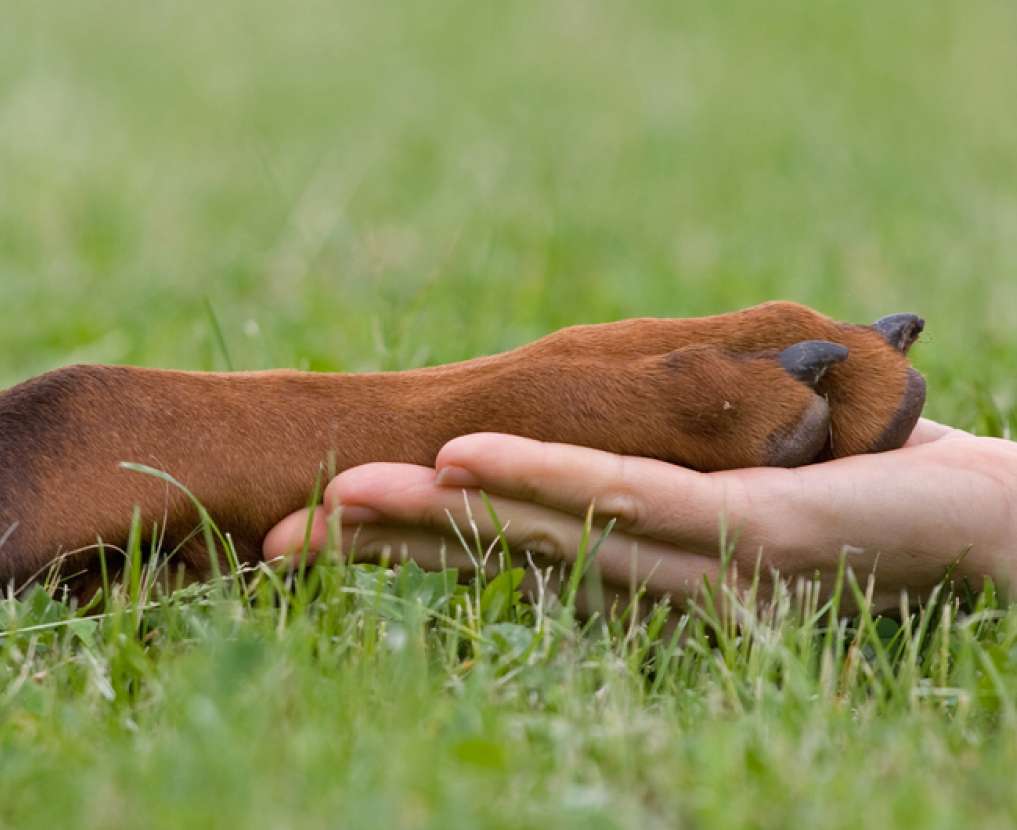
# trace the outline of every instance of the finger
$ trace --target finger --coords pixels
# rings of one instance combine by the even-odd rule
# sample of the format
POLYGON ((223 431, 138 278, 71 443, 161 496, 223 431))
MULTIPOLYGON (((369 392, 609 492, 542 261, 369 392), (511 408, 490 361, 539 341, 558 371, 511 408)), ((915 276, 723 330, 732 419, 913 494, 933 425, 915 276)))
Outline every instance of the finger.
POLYGON ((929 419, 921 418, 905 445, 907 447, 918 446, 947 438, 968 437, 973 437, 971 433, 933 421, 929 419))
POLYGON ((921 418, 916 425, 911 435, 905 444, 906 447, 917 446, 937 440, 952 432, 952 428, 938 423, 929 419, 921 418))
MULTIPOLYGON (((610 536, 600 545, 593 563, 605 594, 606 607, 644 592, 652 599, 668 598, 676 605, 682 605, 701 590, 705 580, 716 582, 720 574, 720 564, 716 559, 683 553, 658 543, 636 540, 619 534, 610 536)), ((497 575, 502 566, 494 539, 482 539, 481 548, 485 555, 465 550, 456 534, 390 525, 363 526, 353 542, 357 561, 402 561, 409 559, 428 570, 455 568, 462 574, 474 574, 479 563, 489 579, 497 575)), ((562 578, 567 578, 567 567, 574 565, 578 546, 561 552, 524 557, 527 552, 509 538, 508 542, 517 557, 515 565, 535 564, 552 593, 563 589, 562 578)), ((523 588, 530 594, 536 587, 535 576, 529 571, 523 588)), ((574 541, 581 539, 581 526, 574 541)))
POLYGON ((385 558, 391 561, 398 561, 406 551, 412 551, 414 560, 427 570, 451 567, 460 569, 470 566, 472 561, 458 544, 450 545, 448 536, 416 528, 377 525, 359 526, 344 525, 336 539, 329 525, 327 510, 319 507, 312 510, 303 509, 285 518, 269 532, 262 546, 266 561, 290 558, 302 553, 318 554, 327 549, 330 544, 338 544, 344 556, 354 552, 373 562, 385 558))
POLYGON ((492 495, 485 503, 477 491, 437 486, 434 471, 429 468, 402 464, 376 463, 361 466, 341 473, 327 486, 324 498, 326 509, 361 512, 364 508, 375 516, 375 522, 427 528, 432 531, 462 535, 468 545, 485 544, 502 534, 517 548, 560 559, 573 559, 582 539, 583 522, 577 518, 540 505, 492 495))
MULTIPOLYGON (((480 550, 467 552, 452 524, 467 528, 471 520, 460 492, 457 505, 448 502, 449 490, 431 484, 442 508, 442 520, 432 529, 389 524, 368 525, 356 528, 344 526, 340 541, 344 556, 354 552, 357 561, 398 561, 409 558, 427 570, 455 568, 462 573, 473 573, 478 561, 483 561, 490 577, 495 574, 500 564, 497 556, 485 556, 499 532, 475 493, 470 495, 470 511, 477 528, 480 550), (443 512, 446 507, 453 514, 451 519, 443 512)), ((677 605, 695 594, 706 579, 716 581, 720 568, 717 559, 684 552, 652 540, 640 540, 619 532, 607 537, 599 546, 596 562, 608 607, 642 589, 652 598, 670 597, 677 605)), ((504 500, 494 500, 495 509, 502 517, 505 536, 511 548, 518 552, 535 551, 537 561, 545 566, 574 562, 586 534, 584 523, 573 517, 544 510, 527 512, 528 505, 514 505, 504 500)), ((330 542, 326 508, 302 510, 281 521, 265 540, 265 559, 291 556, 306 549, 313 554, 324 550, 330 542)), ((435 521, 436 511, 421 511, 403 486, 394 502, 376 497, 370 509, 384 521, 435 521)), ((357 493, 356 482, 345 481, 350 490, 341 490, 338 495, 369 496, 369 488, 357 493)), ((362 473, 346 479, 368 480, 364 473, 386 472, 369 468, 362 473)))
MULTIPOLYGON (((502 533, 513 550, 531 551, 550 561, 574 562, 584 544, 590 544, 583 519, 544 506, 495 496, 488 500, 497 518, 493 518, 478 492, 438 486, 432 469, 398 464, 369 464, 345 472, 336 477, 326 490, 325 505, 363 506, 377 514, 382 522, 423 527, 432 532, 474 545, 476 538, 482 551, 502 533)), ((645 584, 655 594, 685 595, 695 590, 705 576, 712 579, 720 568, 716 555, 702 555, 681 549, 660 540, 638 538, 616 530, 603 541, 597 558, 604 580, 614 585, 645 584)), ((594 542, 601 531, 594 530, 594 542)))
MULTIPOLYGON (((428 571, 455 569, 461 578, 474 576, 480 566, 489 580, 498 575, 503 565, 496 556, 480 557, 464 550, 454 535, 392 525, 372 525, 361 527, 347 538, 345 555, 352 555, 355 562, 390 563, 411 561, 428 571)), ((652 603, 666 597, 677 607, 682 607, 702 586, 704 577, 716 578, 712 575, 695 571, 679 585, 672 582, 664 585, 663 572, 654 571, 641 581, 636 577, 647 568, 618 568, 615 551, 606 551, 606 556, 598 557, 597 570, 598 582, 586 584, 576 597, 576 608, 581 616, 587 617, 595 611, 617 614, 636 602, 635 612, 641 617, 647 613, 652 603)), ((568 570, 562 568, 563 563, 538 556, 527 556, 525 563, 525 573, 519 589, 524 596, 534 603, 551 594, 561 599, 568 585, 568 570)))
MULTIPOLYGON (((262 547, 264 559, 269 560, 282 556, 289 556, 303 551, 320 552, 329 544, 329 516, 335 516, 341 525, 354 526, 381 522, 383 517, 364 504, 344 504, 337 496, 338 492, 331 484, 324 495, 325 506, 312 509, 304 508, 286 517, 271 529, 264 539, 262 547)), ((393 464, 383 466, 408 475, 410 484, 425 472, 433 477, 430 468, 393 464)), ((399 483, 408 479, 395 474, 385 483, 392 486, 392 492, 398 492, 399 483)))
POLYGON ((326 513, 321 507, 312 509, 305 508, 286 517, 270 530, 263 542, 263 556, 266 561, 271 561, 277 558, 290 556, 306 549, 311 552, 319 552, 327 546, 329 533, 326 513))
POLYGON ((346 508, 338 507, 330 511, 320 507, 312 509, 304 508, 286 517, 270 530, 264 539, 262 547, 263 557, 267 561, 284 556, 289 556, 306 551, 318 554, 330 544, 331 526, 328 518, 333 515, 340 525, 354 527, 369 522, 378 521, 381 517, 365 508, 350 507, 346 508))
MULTIPOLYGON (((477 557, 466 552, 456 538, 436 532, 396 526, 374 525, 362 527, 354 543, 354 559, 358 562, 399 562, 412 561, 426 570, 443 570, 454 568, 461 578, 475 575, 479 567, 483 569, 488 580, 494 579, 503 566, 496 556, 477 557)), ((594 584, 587 582, 576 598, 576 608, 580 616, 587 617, 595 611, 617 614, 636 602, 635 612, 641 616, 647 612, 652 602, 662 597, 649 589, 643 594, 629 582, 613 582, 601 571, 600 581, 594 584)), ((562 599, 568 584, 568 573, 561 563, 532 556, 526 558, 524 575, 519 589, 523 596, 535 603, 552 596, 562 599)), ((669 593, 674 605, 683 604, 701 582, 683 594, 669 593)))
POLYGON ((757 526, 767 515, 766 507, 789 495, 795 486, 793 471, 772 469, 704 474, 651 459, 615 455, 591 449, 495 434, 478 434, 455 439, 444 446, 437 458, 438 483, 454 487, 473 486, 514 499, 531 502, 579 516, 594 502, 598 516, 616 518, 619 527, 638 536, 651 537, 699 552, 716 553, 722 524, 732 529, 761 532, 757 526), (744 484, 750 472, 753 490, 751 505, 744 484))
MULTIPOLYGON (((606 607, 616 604, 623 606, 637 591, 644 589, 653 598, 668 596, 677 604, 694 595, 705 579, 715 580, 720 568, 716 560, 679 552, 651 541, 639 541, 620 534, 608 538, 598 552, 596 566, 604 585, 606 607)), ((445 532, 381 524, 365 526, 342 535, 343 556, 355 552, 355 561, 413 561, 426 570, 453 568, 464 574, 475 573, 478 562, 482 562, 489 577, 493 577, 500 566, 499 558, 466 551, 450 526, 445 532)), ((325 509, 317 508, 313 512, 306 509, 287 517, 268 536, 264 547, 266 560, 286 559, 306 550, 312 554, 320 553, 330 543, 325 509)), ((560 540, 578 551, 583 535, 583 526, 570 517, 562 516, 561 522, 575 524, 573 528, 543 531, 544 538, 560 540)), ((575 561, 575 553, 566 556, 563 550, 538 555, 536 561, 553 574, 556 564, 575 561)), ((489 550, 492 539, 481 539, 481 551, 489 550)), ((552 591, 561 588, 556 579, 546 583, 552 591)), ((523 549, 510 537, 509 545, 518 550, 523 549)), ((531 591, 537 588, 536 581, 527 583, 531 591)))
MULTIPOLYGON (((386 562, 391 563, 412 561, 425 570, 434 571, 452 568, 463 574, 475 574, 477 560, 466 552, 451 535, 418 528, 380 524, 362 526, 352 533, 344 535, 345 555, 352 553, 355 562, 386 562)), ((485 563, 488 576, 494 576, 499 562, 495 560, 485 563)))

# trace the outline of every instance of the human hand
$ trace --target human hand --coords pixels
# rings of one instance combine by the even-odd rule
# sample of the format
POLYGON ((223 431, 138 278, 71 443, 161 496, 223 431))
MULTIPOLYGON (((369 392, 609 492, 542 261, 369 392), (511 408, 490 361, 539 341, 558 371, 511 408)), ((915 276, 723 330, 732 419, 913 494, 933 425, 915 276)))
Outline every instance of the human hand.
POLYGON ((342 472, 327 487, 323 507, 290 515, 272 530, 263 544, 266 559, 301 550, 310 518, 310 550, 322 550, 328 539, 327 517, 341 505, 343 525, 360 526, 356 550, 367 555, 404 548, 424 568, 470 565, 457 548, 448 517, 468 528, 464 491, 482 539, 491 540, 498 534, 477 491, 487 492, 513 549, 534 551, 546 561, 571 561, 580 547, 586 512, 593 502, 597 520, 617 519, 616 527, 599 550, 597 561, 606 587, 625 593, 634 579, 653 597, 667 596, 680 603, 721 575, 720 528, 724 525, 741 582, 751 581, 758 558, 764 569, 776 569, 786 579, 818 575, 826 590, 832 585, 842 554, 861 582, 875 571, 874 608, 895 608, 904 589, 913 597, 926 595, 955 564, 954 578, 967 578, 976 586, 991 576, 1003 591, 1013 589, 1017 568, 1017 442, 983 438, 922 419, 904 449, 854 457, 793 469, 759 468, 703 474, 649 459, 618 456, 590 449, 494 434, 458 437, 443 448, 433 469, 411 465, 374 463, 342 472))

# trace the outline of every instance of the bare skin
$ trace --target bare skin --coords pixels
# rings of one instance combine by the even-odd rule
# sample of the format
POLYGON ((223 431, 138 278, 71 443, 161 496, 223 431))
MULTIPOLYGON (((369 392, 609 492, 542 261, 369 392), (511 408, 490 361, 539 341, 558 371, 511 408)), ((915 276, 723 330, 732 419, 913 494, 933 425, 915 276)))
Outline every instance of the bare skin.
POLYGON ((295 513, 276 526, 263 543, 267 559, 300 549, 311 518, 310 548, 320 551, 328 537, 327 517, 340 506, 343 525, 359 527, 356 548, 366 555, 405 548, 422 567, 440 568, 443 554, 450 565, 470 566, 459 554, 446 512, 466 528, 465 492, 482 536, 490 540, 496 533, 479 498, 479 489, 488 493, 514 547, 538 552, 545 561, 568 561, 578 549, 586 510, 594 502, 598 521, 617 518, 617 527, 597 555, 606 588, 625 594, 633 580, 644 582, 649 595, 682 602, 720 573, 719 530, 722 517, 735 544, 734 557, 741 579, 748 580, 760 556, 765 568, 777 568, 784 578, 819 575, 828 587, 843 555, 861 581, 875 571, 874 607, 881 610, 899 607, 902 590, 914 600, 926 595, 954 565, 954 576, 979 586, 986 576, 1011 595, 1017 587, 1017 442, 981 437, 922 419, 904 448, 889 452, 845 458, 795 469, 746 469, 704 474, 657 461, 497 434, 472 434, 447 443, 433 468, 401 464, 369 464, 342 472, 327 488, 323 508, 295 513))

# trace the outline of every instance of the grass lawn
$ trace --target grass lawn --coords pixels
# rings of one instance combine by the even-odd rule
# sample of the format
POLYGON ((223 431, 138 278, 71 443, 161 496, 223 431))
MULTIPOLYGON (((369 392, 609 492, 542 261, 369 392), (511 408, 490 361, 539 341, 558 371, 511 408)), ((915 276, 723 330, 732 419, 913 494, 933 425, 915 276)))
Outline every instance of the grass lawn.
MULTIPOLYGON (((323 2, 35 2, 5 4, 0 32, 0 387, 71 361, 117 362, 195 369, 289 366, 335 370, 400 369, 502 350, 564 325, 633 316, 710 314, 778 297, 802 301, 840 318, 864 321, 905 309, 925 315, 929 330, 913 357, 930 382, 929 415, 985 434, 1008 435, 1017 421, 1017 10, 1008 0, 704 2, 323 2)), ((162 600, 135 583, 85 618, 38 591, 0 602, 0 827, 310 827, 419 828, 1010 827, 1017 819, 1017 614, 992 596, 938 596, 904 621, 840 618, 800 585, 739 627, 705 603, 663 634, 657 617, 640 626, 575 621, 568 605, 509 603, 506 582, 465 585, 409 567, 389 571, 334 563, 283 587, 265 577, 248 593, 229 580, 162 600)))

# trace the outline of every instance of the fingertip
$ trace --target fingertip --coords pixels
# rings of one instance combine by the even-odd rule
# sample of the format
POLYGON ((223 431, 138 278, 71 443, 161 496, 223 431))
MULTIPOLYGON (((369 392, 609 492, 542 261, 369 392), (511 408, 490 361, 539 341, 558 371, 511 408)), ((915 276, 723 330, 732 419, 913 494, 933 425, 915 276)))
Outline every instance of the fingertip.
POLYGON ((920 418, 904 446, 911 447, 933 442, 947 436, 957 431, 953 428, 926 418, 920 418))
POLYGON ((268 561, 282 557, 287 557, 304 550, 305 544, 310 552, 318 552, 327 544, 328 530, 324 510, 320 508, 311 509, 305 508, 286 517, 270 530, 264 539, 262 548, 264 559, 268 561))
POLYGON ((435 484, 440 487, 445 487, 465 489, 475 489, 481 487, 481 481, 475 474, 463 467, 452 465, 447 465, 438 469, 435 479, 435 484))
POLYGON ((447 466, 457 466, 461 467, 475 459, 485 446, 489 447, 492 442, 492 438, 497 439, 498 433, 474 433, 454 438, 447 442, 440 450, 436 458, 435 467, 438 471, 447 466))
POLYGON ((456 467, 475 474, 478 467, 503 453, 515 453, 542 442, 532 439, 508 434, 489 432, 480 432, 458 437, 447 442, 438 453, 434 468, 440 472, 449 467, 456 467))
POLYGON ((367 507, 381 502, 395 491, 425 483, 433 483, 434 472, 431 468, 408 464, 377 462, 348 469, 335 477, 328 485, 323 495, 324 505, 330 512, 340 508, 349 511, 353 505, 367 507))

